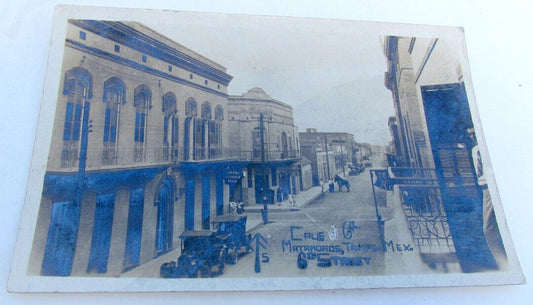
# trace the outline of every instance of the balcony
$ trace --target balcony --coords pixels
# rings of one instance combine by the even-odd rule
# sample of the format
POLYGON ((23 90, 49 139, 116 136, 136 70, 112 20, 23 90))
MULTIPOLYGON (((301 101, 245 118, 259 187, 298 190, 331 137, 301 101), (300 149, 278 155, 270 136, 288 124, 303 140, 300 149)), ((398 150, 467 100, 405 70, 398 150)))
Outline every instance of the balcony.
MULTIPOLYGON (((258 162, 262 161, 260 150, 243 150, 233 147, 226 148, 198 147, 192 149, 186 154, 183 147, 149 146, 132 145, 128 147, 89 147, 87 150, 86 171, 97 170, 118 169, 153 166, 171 166, 181 162, 206 162, 228 160, 233 161, 258 162)), ((76 147, 69 151, 65 149, 62 150, 62 155, 65 159, 60 163, 60 167, 52 171, 75 172, 79 170, 79 155, 78 148, 76 147)), ((296 150, 291 151, 266 151, 264 161, 269 162, 297 161, 300 157, 300 152, 296 150)))
MULTIPOLYGON (((289 150, 285 151, 264 151, 264 161, 266 162, 287 161, 296 160, 301 158, 299 150, 289 150)), ((238 154, 238 159, 243 161, 258 162, 263 162, 260 148, 249 151, 250 150, 235 150, 238 154)))
POLYGON ((390 180, 395 187, 394 196, 402 209, 407 221, 408 227, 416 246, 424 261, 432 268, 436 268, 443 265, 446 270, 454 268, 457 264, 457 259, 455 255, 455 248, 450 229, 435 169, 429 168, 389 168, 390 180))
POLYGON ((413 183, 422 184, 438 185, 438 182, 436 172, 434 168, 424 168, 402 167, 391 167, 389 171, 391 178, 395 184, 409 184, 408 180, 409 181, 413 180, 413 183))

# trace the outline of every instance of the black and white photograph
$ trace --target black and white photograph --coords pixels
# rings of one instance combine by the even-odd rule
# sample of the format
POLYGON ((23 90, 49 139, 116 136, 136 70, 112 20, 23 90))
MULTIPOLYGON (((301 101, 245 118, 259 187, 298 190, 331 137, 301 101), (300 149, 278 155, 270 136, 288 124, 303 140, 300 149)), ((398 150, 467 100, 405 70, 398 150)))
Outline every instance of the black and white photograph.
POLYGON ((46 71, 28 184, 7 287, 9 292, 168 292, 295 291, 525 284, 525 278, 511 237, 481 124, 471 71, 464 27, 408 24, 325 18, 293 17, 169 10, 72 6, 55 6, 46 71))

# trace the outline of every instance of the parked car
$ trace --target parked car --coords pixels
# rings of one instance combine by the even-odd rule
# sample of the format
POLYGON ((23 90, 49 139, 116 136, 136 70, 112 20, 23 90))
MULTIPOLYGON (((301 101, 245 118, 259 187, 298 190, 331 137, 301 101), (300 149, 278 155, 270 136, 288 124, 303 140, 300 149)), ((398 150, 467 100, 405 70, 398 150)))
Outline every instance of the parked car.
POLYGON ((240 256, 248 253, 252 250, 250 246, 251 238, 250 234, 246 235, 246 226, 247 216, 243 215, 226 215, 215 217, 212 221, 213 230, 216 230, 217 234, 224 235, 229 235, 226 241, 226 249, 225 262, 229 264, 235 264, 240 256))
POLYGON ((219 234, 209 230, 199 230, 197 231, 185 231, 180 237, 181 241, 181 254, 178 259, 177 262, 173 261, 162 264, 160 271, 161 276, 167 278, 180 278, 211 277, 219 275, 223 272, 226 250, 226 241, 229 235, 219 234))
POLYGON ((246 234, 246 227, 247 215, 225 215, 214 218, 212 222, 213 230, 198 230, 186 231, 180 236, 181 242, 181 254, 176 261, 167 262, 162 264, 160 268, 160 276, 166 278, 180 278, 213 277, 222 274, 225 263, 231 264, 235 264, 240 256, 252 251, 250 246, 251 236, 246 234))
POLYGON ((365 167, 364 166, 362 163, 357 163, 359 164, 351 165, 348 167, 350 168, 349 175, 354 176, 354 175, 358 175, 363 172, 365 167))

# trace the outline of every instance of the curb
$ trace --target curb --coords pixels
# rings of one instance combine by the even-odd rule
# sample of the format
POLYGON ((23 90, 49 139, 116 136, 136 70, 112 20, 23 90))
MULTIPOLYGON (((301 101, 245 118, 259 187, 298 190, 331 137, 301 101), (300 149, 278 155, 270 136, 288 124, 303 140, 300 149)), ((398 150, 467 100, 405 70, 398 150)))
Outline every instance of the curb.
MULTIPOLYGON (((268 213, 273 212, 277 213, 280 212, 285 212, 298 211, 308 206, 311 202, 315 200, 321 196, 326 194, 326 192, 318 192, 318 193, 312 196, 303 203, 302 205, 295 208, 286 207, 280 208, 276 208, 268 209, 268 213)), ((260 213, 262 209, 262 208, 257 207, 253 207, 251 208, 246 208, 245 213, 260 213)), ((259 227, 264 225, 262 221, 259 221, 258 223, 252 226, 249 227, 251 228, 246 229, 246 233, 250 232, 255 229, 259 227)), ((276 205, 272 205, 273 207, 276 205)))
MULTIPOLYGON (((319 192, 308 199, 300 206, 294 207, 284 207, 278 208, 277 209, 276 204, 270 204, 268 205, 273 207, 268 209, 269 212, 283 212, 296 211, 307 206, 309 203, 315 200, 321 196, 322 194, 326 194, 325 192, 323 193, 319 192)), ((259 213, 264 209, 261 207, 247 207, 245 211, 247 213, 259 213)))
MULTIPOLYGON (((287 212, 300 210, 303 206, 302 207, 298 207, 294 208, 287 207, 271 209, 269 207, 268 211, 269 213, 272 212, 287 212)), ((253 208, 251 209, 246 209, 245 212, 248 213, 259 213, 264 209, 260 208, 253 208)))

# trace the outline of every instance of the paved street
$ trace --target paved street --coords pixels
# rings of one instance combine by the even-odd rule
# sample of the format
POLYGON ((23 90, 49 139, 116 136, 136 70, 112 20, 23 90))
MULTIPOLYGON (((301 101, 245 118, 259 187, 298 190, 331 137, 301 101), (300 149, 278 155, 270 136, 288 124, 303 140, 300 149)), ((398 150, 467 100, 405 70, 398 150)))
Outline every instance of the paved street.
MULTIPOLYGON (((261 219, 261 205, 247 207, 248 225, 247 233, 256 236, 260 235, 265 238, 261 241, 264 246, 259 249, 259 266, 256 265, 256 239, 252 244, 254 251, 240 257, 235 265, 226 264, 223 273, 218 277, 282 277, 301 276, 305 277, 399 274, 408 272, 419 273, 433 273, 421 260, 416 248, 409 246, 414 245, 401 208, 386 201, 386 192, 376 188, 376 192, 379 212, 385 222, 384 233, 386 243, 394 240, 395 244, 387 244, 387 252, 382 252, 369 172, 367 170, 358 176, 346 176, 352 186, 350 192, 339 192, 336 185, 334 194, 327 192, 320 196, 320 187, 302 193, 298 198, 301 206, 291 210, 287 202, 269 207, 269 224, 263 225, 261 219), (260 266, 260 272, 254 271, 260 266), (297 265, 300 256, 300 266, 297 265)), ((162 263, 174 260, 179 256, 179 248, 123 274, 124 277, 159 277, 159 268, 162 263)))
MULTIPOLYGON (((315 187, 298 195, 298 208, 291 208, 288 202, 283 202, 279 205, 270 205, 268 211, 269 224, 263 225, 261 214, 262 205, 247 206, 247 233, 257 238, 252 243, 253 251, 240 257, 235 265, 226 264, 223 273, 218 277, 284 277, 301 276, 305 277, 395 274, 408 272, 419 273, 433 272, 422 261, 413 241, 401 207, 386 197, 388 192, 375 188, 379 213, 384 221, 384 237, 387 244, 387 252, 383 252, 370 178, 369 169, 357 176, 345 176, 351 185, 350 193, 344 188, 340 193, 336 184, 334 193, 326 192, 321 195, 321 187, 315 187), (255 250, 258 240, 264 245, 259 248, 258 256, 255 250), (259 257, 257 265, 255 256, 259 257)), ((161 264, 179 257, 179 248, 121 275, 128 277, 158 277, 161 264)))
MULTIPOLYGON (((346 176, 352 186, 350 192, 338 192, 338 186, 335 187, 335 193, 326 193, 300 210, 269 213, 269 224, 259 226, 250 232, 254 236, 259 232, 266 240, 265 245, 267 249, 260 248, 259 259, 261 263, 259 273, 255 272, 256 266, 256 252, 254 251, 240 258, 236 265, 226 265, 222 277, 249 276, 273 277, 280 276, 315 276, 383 274, 385 269, 385 261, 384 254, 381 250, 381 243, 368 170, 358 176, 346 176), (300 269, 298 263, 300 257, 300 269)), ((391 214, 390 208, 382 206, 378 209, 384 218, 391 214)), ((252 246, 256 247, 256 240, 252 246)))

